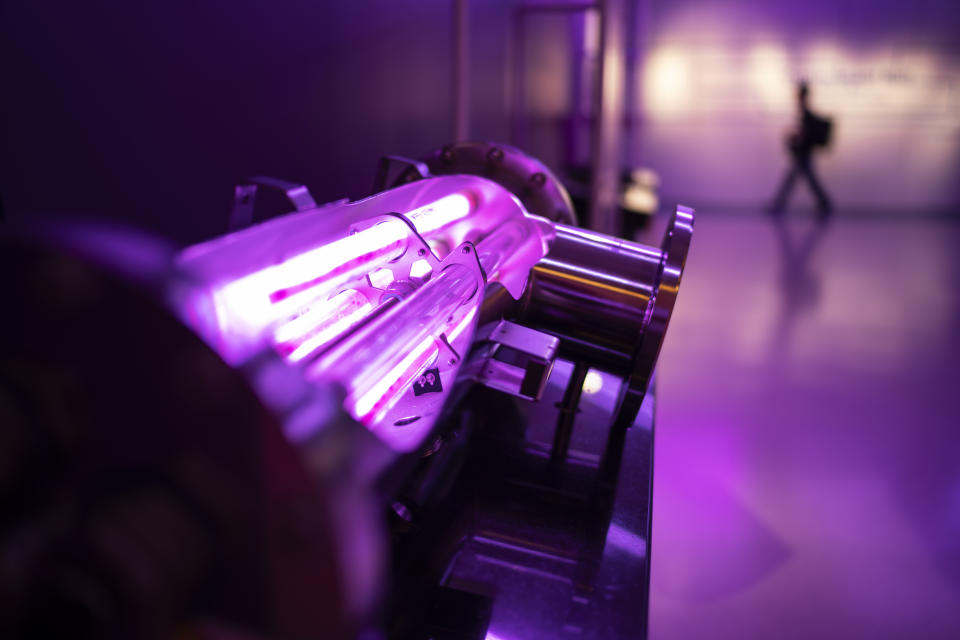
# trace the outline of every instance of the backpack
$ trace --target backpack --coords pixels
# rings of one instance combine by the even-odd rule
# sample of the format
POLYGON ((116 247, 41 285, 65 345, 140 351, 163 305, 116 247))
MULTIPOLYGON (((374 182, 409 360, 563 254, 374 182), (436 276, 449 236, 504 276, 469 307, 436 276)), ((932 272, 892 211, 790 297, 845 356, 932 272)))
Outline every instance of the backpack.
POLYGON ((817 147, 828 147, 831 141, 833 124, 832 119, 819 116, 811 113, 809 121, 809 141, 812 146, 817 147))

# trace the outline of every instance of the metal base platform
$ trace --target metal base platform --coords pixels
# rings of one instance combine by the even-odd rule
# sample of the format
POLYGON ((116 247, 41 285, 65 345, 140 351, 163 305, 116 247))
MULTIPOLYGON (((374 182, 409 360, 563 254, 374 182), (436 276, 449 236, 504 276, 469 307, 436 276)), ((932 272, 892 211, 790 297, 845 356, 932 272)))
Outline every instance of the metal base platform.
POLYGON ((459 423, 437 454, 449 456, 446 464, 432 464, 420 481, 395 503, 396 562, 391 638, 415 639, 510 640, 549 638, 617 639, 646 637, 647 618, 653 436, 653 393, 648 393, 636 422, 621 435, 609 433, 620 380, 593 370, 588 373, 565 460, 550 456, 559 405, 574 365, 558 361, 542 401, 533 405, 486 389, 475 389, 461 406, 459 423), (446 497, 431 503, 427 496, 440 494, 446 497))

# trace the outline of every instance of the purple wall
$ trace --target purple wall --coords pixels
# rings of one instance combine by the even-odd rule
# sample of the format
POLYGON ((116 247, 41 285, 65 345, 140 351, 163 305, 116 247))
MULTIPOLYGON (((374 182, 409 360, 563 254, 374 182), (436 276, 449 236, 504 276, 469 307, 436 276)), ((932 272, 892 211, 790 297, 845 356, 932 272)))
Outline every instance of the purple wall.
POLYGON ((448 141, 450 133, 450 3, 445 0, 399 3, 384 0, 328 3, 299 0, 277 3, 259 1, 240 3, 203 0, 136 3, 97 0, 81 3, 58 1, 7 2, 0 6, 0 69, 3 91, 0 136, 0 190, 10 217, 38 211, 67 211, 110 216, 190 242, 224 230, 234 183, 248 175, 271 175, 308 183, 319 201, 364 195, 371 186, 376 159, 385 153, 419 154, 448 141))
MULTIPOLYGON (((813 108, 835 118, 835 144, 819 165, 839 208, 850 212, 899 213, 957 211, 960 198, 960 3, 925 1, 908 3, 820 0, 786 4, 747 0, 712 2, 701 0, 650 0, 642 3, 637 27, 642 42, 637 67, 637 125, 629 149, 629 161, 660 171, 665 202, 678 200, 709 209, 755 209, 771 197, 786 163, 782 138, 794 120, 793 79, 806 76, 811 82, 813 108)), ((805 192, 796 201, 810 201, 805 192)))
MULTIPOLYGON (((377 157, 387 153, 416 155, 448 141, 451 129, 450 89, 451 1, 435 0, 399 3, 382 0, 323 3, 306 1, 232 3, 212 0, 135 3, 99 0, 82 3, 24 0, 0 4, 0 110, 0 194, 11 217, 42 211, 73 211, 119 218, 188 243, 223 231, 234 182, 260 173, 306 182, 320 201, 365 195, 377 157)), ((661 174, 664 204, 681 201, 706 209, 755 208, 770 196, 785 164, 781 136, 791 121, 790 81, 803 72, 814 80, 814 105, 838 118, 836 147, 821 167, 840 208, 916 212, 956 208, 960 197, 960 46, 955 32, 960 20, 960 4, 925 1, 902 5, 815 0, 785 4, 755 1, 637 0, 632 131, 626 153, 630 164, 653 167, 661 174)), ((570 147, 569 29, 548 18, 531 29, 527 66, 532 71, 528 149, 557 168, 570 147)), ((506 73, 512 0, 471 2, 472 138, 507 139, 506 73)))

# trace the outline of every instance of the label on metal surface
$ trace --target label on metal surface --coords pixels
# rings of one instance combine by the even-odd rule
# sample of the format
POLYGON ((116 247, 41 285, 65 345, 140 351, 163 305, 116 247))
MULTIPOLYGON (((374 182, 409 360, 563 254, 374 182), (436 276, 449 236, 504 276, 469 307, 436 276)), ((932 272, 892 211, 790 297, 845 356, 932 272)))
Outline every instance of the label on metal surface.
POLYGON ((425 371, 413 385, 414 395, 419 396, 429 393, 442 392, 441 376, 438 368, 433 368, 425 371))

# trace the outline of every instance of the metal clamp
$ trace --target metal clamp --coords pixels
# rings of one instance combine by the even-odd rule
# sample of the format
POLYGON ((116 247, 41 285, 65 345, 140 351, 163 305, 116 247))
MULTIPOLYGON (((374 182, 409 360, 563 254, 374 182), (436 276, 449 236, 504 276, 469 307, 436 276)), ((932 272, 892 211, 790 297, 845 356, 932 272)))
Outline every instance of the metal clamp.
POLYGON ((465 375, 486 386, 522 398, 535 401, 540 399, 555 362, 560 342, 559 338, 504 320, 486 325, 478 331, 475 342, 478 346, 464 371, 465 375))
POLYGON ((388 188, 394 187, 431 176, 430 171, 425 163, 402 156, 389 155, 381 157, 378 163, 372 191, 373 194, 379 193, 388 188), (390 180, 391 169, 395 166, 400 167, 400 171, 393 180, 390 180))
POLYGON ((258 187, 262 187, 283 193, 296 212, 301 212, 316 208, 316 203, 305 185, 274 178, 262 176, 256 176, 235 187, 235 193, 234 202, 229 221, 229 231, 235 231, 250 226, 253 222, 254 205, 258 187))

